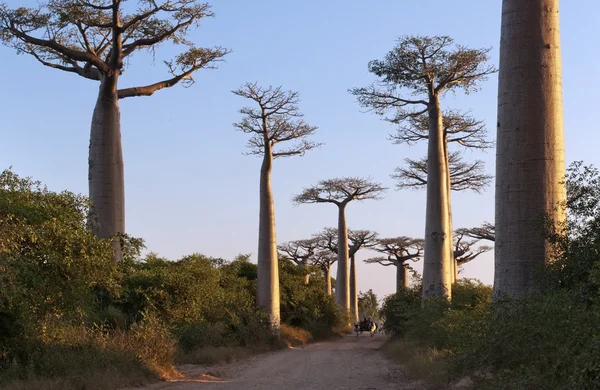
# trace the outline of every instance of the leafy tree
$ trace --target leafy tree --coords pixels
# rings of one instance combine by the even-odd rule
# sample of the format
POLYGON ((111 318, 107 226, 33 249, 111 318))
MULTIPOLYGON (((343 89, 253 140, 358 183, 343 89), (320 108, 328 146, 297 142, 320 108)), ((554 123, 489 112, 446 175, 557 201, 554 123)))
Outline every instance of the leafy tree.
POLYGON ((404 236, 378 239, 371 249, 378 252, 388 255, 385 257, 377 257, 366 259, 364 263, 377 263, 386 266, 396 266, 396 292, 400 292, 405 290, 409 287, 408 280, 408 271, 410 267, 407 262, 410 260, 415 262, 420 260, 423 252, 424 240, 420 239, 416 239, 404 236))
POLYGON ((566 190, 563 181, 565 174, 564 121, 562 98, 562 73, 558 0, 536 0, 524 2, 517 0, 503 0, 499 69, 495 214, 496 236, 494 294, 495 299, 506 297, 520 298, 541 288, 541 284, 535 280, 536 269, 543 267, 550 259, 552 244, 545 235, 542 226, 544 216, 560 224, 566 217, 564 209, 556 206, 566 200, 566 190))
POLYGON ((440 296, 451 297, 451 259, 452 231, 450 221, 450 202, 446 146, 442 112, 440 100, 444 93, 461 89, 468 93, 477 89, 478 83, 496 71, 493 66, 486 65, 489 49, 469 49, 460 45, 453 45, 453 40, 446 36, 425 37, 421 36, 405 36, 400 38, 395 48, 387 54, 383 60, 374 60, 369 63, 369 71, 379 78, 377 85, 361 88, 355 88, 351 92, 358 97, 359 103, 381 115, 392 112, 393 116, 389 120, 397 122, 427 114, 428 121, 427 190, 426 222, 423 283, 423 297, 440 296))
POLYGON ((387 189, 378 183, 373 182, 370 178, 347 177, 324 180, 320 181, 317 185, 304 189, 302 193, 293 198, 294 203, 298 204, 309 203, 328 203, 335 204, 338 209, 338 263, 336 296, 338 305, 350 313, 350 277, 348 243, 348 235, 345 212, 346 206, 352 201, 360 201, 370 199, 377 199, 387 189))
POLYGON ((112 252, 110 241, 96 238, 86 227, 86 214, 89 209, 89 202, 85 197, 68 192, 57 193, 50 191, 40 183, 29 178, 22 178, 8 169, 0 173, 0 271, 0 365, 5 358, 25 359, 30 349, 41 336, 44 326, 57 319, 72 324, 78 324, 89 319, 96 307, 96 298, 94 291, 101 290, 116 293, 118 289, 118 278, 116 264, 110 260, 112 252))
MULTIPOLYGON (((160 89, 169 88, 179 83, 190 85, 193 81, 193 74, 201 68, 212 68, 228 51, 221 48, 198 48, 186 38, 191 29, 198 26, 203 19, 213 16, 209 5, 192 0, 140 1, 136 13, 127 13, 123 0, 53 0, 42 3, 39 7, 10 9, 6 4, 0 5, 0 38, 4 44, 15 49, 19 53, 29 54, 44 66, 75 74, 99 83, 100 87, 92 118, 89 152, 89 195, 93 205, 91 216, 96 222, 92 226, 99 237, 106 238, 125 233, 125 210, 124 179, 121 137, 119 100, 130 97, 151 95, 160 89), (126 70, 126 64, 133 54, 143 49, 153 52, 159 45, 168 42, 186 47, 184 51, 165 63, 170 74, 169 78, 142 86, 119 88, 120 77, 126 70)), ((122 260, 118 239, 114 238, 113 245, 115 251, 114 260, 122 260)))
POLYGON ((358 311, 360 315, 369 317, 374 321, 378 315, 379 309, 379 303, 376 294, 370 289, 366 292, 359 292, 358 297, 358 311))
POLYGON ((257 107, 244 107, 240 111, 243 116, 242 120, 234 125, 238 130, 251 135, 248 142, 249 154, 262 156, 262 164, 260 174, 260 196, 258 262, 258 280, 257 303, 269 316, 274 332, 278 332, 280 320, 279 285, 274 204, 271 183, 273 159, 282 157, 301 156, 306 152, 321 145, 307 139, 314 134, 317 128, 309 125, 302 120, 303 114, 298 110, 299 96, 297 92, 285 91, 280 87, 261 88, 255 83, 247 83, 239 89, 232 92, 236 95, 251 100, 257 107), (297 143, 287 148, 280 148, 280 144, 295 140, 297 143))

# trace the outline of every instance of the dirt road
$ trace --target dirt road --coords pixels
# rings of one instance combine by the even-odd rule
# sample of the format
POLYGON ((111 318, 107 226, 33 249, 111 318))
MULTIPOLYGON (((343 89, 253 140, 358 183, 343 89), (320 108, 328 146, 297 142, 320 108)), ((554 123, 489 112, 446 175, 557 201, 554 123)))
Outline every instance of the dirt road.
POLYGON ((288 390, 305 389, 344 389, 348 390, 383 389, 423 389, 419 383, 409 383, 403 379, 400 367, 386 359, 378 349, 382 346, 386 339, 382 334, 371 337, 366 333, 359 337, 349 336, 337 341, 315 343, 302 348, 287 349, 253 357, 244 361, 213 367, 205 367, 193 366, 184 368, 186 379, 176 382, 163 382, 144 388, 146 390, 210 390, 217 389, 221 390, 274 389, 288 390))

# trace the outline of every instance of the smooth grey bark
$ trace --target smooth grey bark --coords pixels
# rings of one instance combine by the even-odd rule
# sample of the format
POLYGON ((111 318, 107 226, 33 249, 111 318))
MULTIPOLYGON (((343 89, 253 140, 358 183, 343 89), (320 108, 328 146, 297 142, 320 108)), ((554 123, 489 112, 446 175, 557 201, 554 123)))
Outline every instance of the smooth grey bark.
POLYGON ((355 258, 355 254, 350 257, 350 305, 352 317, 355 322, 360 320, 359 319, 358 301, 357 280, 356 267, 355 258))
POLYGON ((272 156, 272 151, 270 145, 265 142, 266 146, 260 173, 260 194, 259 227, 258 259, 257 280, 258 285, 257 292, 257 305, 268 314, 271 327, 277 333, 280 327, 280 299, 279 284, 278 259, 276 239, 275 218, 273 195, 271 186, 272 156))
POLYGON ((117 77, 106 77, 101 83, 97 100, 93 113, 91 124, 88 164, 88 176, 89 194, 92 204, 90 215, 90 226, 95 234, 101 238, 108 238, 114 236, 112 244, 114 250, 113 261, 122 261, 122 251, 118 234, 125 234, 125 204, 124 173, 120 121, 120 112, 117 93, 117 77))
POLYGON ((445 156, 445 145, 443 133, 442 114, 438 95, 430 93, 428 109, 430 127, 429 134, 427 165, 427 191, 424 259, 423 276, 423 299, 435 296, 443 296, 450 299, 451 295, 451 268, 452 232, 448 231, 449 225, 449 206, 447 176, 447 166, 445 156))
POLYGON ((408 287, 409 282, 408 275, 405 264, 403 263, 397 262, 396 265, 396 292, 400 292, 404 290, 408 287))
POLYGON ((346 203, 342 202, 338 206, 338 261, 336 281, 336 303, 350 314, 350 276, 349 261, 348 238, 345 211, 346 203))
MULTIPOLYGON (((444 137, 443 141, 444 145, 444 156, 446 164, 446 175, 448 207, 448 225, 447 232, 453 232, 452 214, 451 191, 451 180, 450 175, 449 156, 447 135, 444 130, 444 137)), ((454 249, 450 240, 449 251, 450 261, 446 263, 450 267, 449 271, 451 276, 451 284, 455 283, 457 279, 458 271, 456 266, 456 262, 454 258, 454 249)))
POLYGON ((503 0, 499 71, 495 222, 496 226, 494 298, 498 300, 506 296, 516 298, 522 297, 541 288, 535 280, 535 271, 550 259, 551 248, 544 236, 542 218, 546 215, 558 222, 565 219, 564 211, 557 204, 566 200, 565 184, 560 184, 565 175, 564 126, 563 121, 562 76, 559 23, 559 0, 503 0))

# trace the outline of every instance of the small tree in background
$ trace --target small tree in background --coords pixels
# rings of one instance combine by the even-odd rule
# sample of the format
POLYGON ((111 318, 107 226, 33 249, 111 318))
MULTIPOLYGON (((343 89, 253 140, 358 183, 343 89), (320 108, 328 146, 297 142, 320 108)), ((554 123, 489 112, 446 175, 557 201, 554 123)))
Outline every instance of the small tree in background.
POLYGON ((317 185, 307 188, 300 194, 293 198, 294 203, 298 204, 307 203, 328 203, 335 204, 338 208, 338 264, 336 282, 336 296, 338 305, 350 313, 350 279, 348 243, 348 236, 345 212, 346 206, 352 201, 360 201, 370 199, 379 199, 380 195, 387 189, 377 183, 374 182, 368 178, 346 177, 348 178, 338 178, 320 181, 317 185))
POLYGON ((246 83, 243 87, 232 92, 236 95, 251 100, 257 107, 244 107, 240 111, 243 116, 242 120, 234 125, 238 130, 251 135, 247 145, 249 149, 248 154, 262 156, 262 164, 260 174, 260 198, 258 258, 258 279, 257 304, 269 315, 272 328, 278 333, 280 319, 278 264, 274 204, 271 184, 272 160, 280 157, 301 156, 306 152, 321 145, 307 139, 314 134, 317 128, 309 125, 302 120, 303 114, 298 110, 299 97, 297 92, 285 91, 280 87, 261 88, 255 83, 246 83), (292 141, 298 141, 290 147, 280 149, 280 145, 292 141))
POLYGON ((423 286, 423 299, 433 296, 451 297, 451 282, 452 230, 450 224, 450 200, 443 118, 440 100, 444 93, 461 89, 468 93, 477 89, 477 85, 497 70, 492 66, 486 65, 489 49, 469 49, 460 45, 454 45, 452 38, 445 36, 426 37, 422 36, 405 36, 400 38, 395 48, 387 54, 383 60, 374 60, 369 63, 369 71, 379 77, 378 84, 363 88, 355 88, 351 92, 358 97, 359 103, 381 115, 392 112, 393 116, 387 120, 397 123, 426 114, 428 119, 427 193, 423 286))
POLYGON ((301 267, 305 275, 305 284, 308 284, 310 279, 310 272, 308 268, 310 264, 309 260, 315 253, 319 249, 318 242, 319 241, 315 238, 291 241, 278 246, 278 250, 282 252, 286 256, 300 267, 301 267))
POLYGON ((98 82, 100 86, 98 96, 92 117, 89 151, 89 194, 92 204, 90 215, 90 226, 100 238, 113 237, 114 261, 121 261, 122 255, 117 235, 125 233, 124 163, 122 154, 119 99, 138 96, 149 96, 162 89, 171 87, 179 83, 186 85, 193 83, 193 73, 202 68, 211 68, 229 52, 221 48, 199 48, 186 39, 191 29, 198 26, 203 19, 214 16, 209 5, 195 0, 140 1, 136 13, 125 13, 124 0, 54 0, 43 3, 38 7, 10 9, 5 5, 0 5, 0 38, 6 46, 14 48, 19 53, 29 54, 44 66, 75 74, 86 79, 98 82), (126 64, 133 54, 144 49, 152 51, 165 42, 184 46, 185 50, 170 61, 165 61, 170 77, 143 86, 119 88, 120 77, 126 70, 126 64))
POLYGON ((360 249, 369 248, 377 242, 377 233, 369 230, 358 230, 348 229, 349 249, 350 273, 350 297, 351 313, 357 322, 359 318, 358 291, 357 282, 356 259, 355 258, 356 254, 360 249))
POLYGON ((405 291, 408 287, 408 269, 411 267, 406 263, 410 260, 414 262, 419 261, 423 253, 424 244, 424 240, 420 239, 416 239, 404 236, 390 238, 382 238, 377 240, 376 244, 370 247, 370 249, 388 256, 383 257, 375 257, 364 260, 365 263, 377 263, 386 266, 396 266, 396 292, 405 291))
POLYGON ((327 294, 330 295, 332 294, 331 271, 331 267, 337 260, 337 255, 328 250, 317 250, 310 259, 310 264, 318 267, 322 270, 324 279, 324 289, 327 294))

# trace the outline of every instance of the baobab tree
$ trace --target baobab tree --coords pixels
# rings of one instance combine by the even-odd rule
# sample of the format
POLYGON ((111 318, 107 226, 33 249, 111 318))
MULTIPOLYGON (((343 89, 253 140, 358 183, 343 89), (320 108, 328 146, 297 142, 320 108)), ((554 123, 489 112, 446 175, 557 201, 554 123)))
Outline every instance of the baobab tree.
POLYGON ((534 275, 551 257, 552 246, 545 237, 543 223, 545 218, 561 223, 566 217, 564 208, 556 206, 566 200, 564 178, 566 169, 565 164, 563 113, 562 94, 562 73, 559 22, 559 0, 503 0, 499 71, 496 172, 495 220, 496 228, 494 293, 495 300, 505 296, 518 298, 541 288, 534 275))
POLYGON ((407 269, 409 260, 414 262, 419 261, 423 254, 424 244, 424 240, 412 238, 404 236, 378 239, 376 244, 369 248, 387 256, 375 257, 364 260, 365 263, 377 263, 386 266, 396 266, 396 292, 400 292, 408 287, 408 276, 407 269))
POLYGON ((348 229, 349 250, 350 274, 350 299, 351 313, 355 321, 359 321, 358 298, 357 281, 356 258, 356 254, 360 249, 369 248, 376 243, 377 233, 369 230, 358 230, 348 229))
POLYGON ((278 246, 278 250, 299 266, 305 274, 305 284, 309 284, 310 278, 310 272, 309 267, 311 258, 319 248, 319 241, 315 237, 310 239, 298 240, 287 242, 278 246))
MULTIPOLYGON (((446 163, 446 182, 448 186, 448 203, 449 222, 448 231, 453 232, 451 194, 451 190, 460 191, 469 189, 478 193, 488 185, 493 177, 484 173, 484 163, 480 160, 470 163, 463 161, 459 151, 449 152, 449 143, 467 149, 476 149, 485 151, 493 146, 493 142, 487 141, 487 132, 484 122, 476 119, 467 113, 456 110, 445 110, 442 116, 444 152, 446 163)), ((418 142, 429 140, 429 119, 427 113, 417 116, 412 116, 401 122, 396 135, 391 135, 390 139, 396 144, 407 144, 411 146, 418 142)), ((397 168, 395 174, 391 176, 399 180, 398 188, 415 188, 427 183, 427 156, 421 160, 417 161, 405 158, 408 168, 397 168)), ((454 251, 450 247, 450 257, 453 257, 454 251)), ((451 264, 454 269, 456 262, 452 259, 451 264)))
MULTIPOLYGON (((358 251, 363 248, 369 248, 377 242, 377 233, 369 230, 360 230, 348 229, 348 253, 350 265, 350 301, 351 313, 355 320, 358 320, 358 303, 357 280, 357 276, 355 260, 355 256, 358 251)), ((322 231, 314 236, 317 240, 319 245, 322 249, 327 250, 338 256, 338 229, 334 228, 326 228, 322 231)))
POLYGON ((153 95, 156 91, 179 84, 192 85, 195 71, 204 68, 211 68, 229 52, 222 48, 199 48, 186 39, 190 31, 206 18, 214 16, 209 5, 191 0, 140 1, 135 13, 126 13, 136 7, 124 7, 124 0, 56 0, 43 3, 34 8, 9 9, 6 5, 0 5, 0 38, 5 45, 31 56, 44 66, 74 74, 99 83, 99 91, 92 117, 89 150, 89 194, 92 204, 89 225, 100 238, 113 237, 114 261, 120 261, 122 257, 119 235, 125 234, 125 209, 124 168, 121 137, 119 100, 124 98, 153 95), (149 50, 154 54, 156 47, 167 42, 176 45, 182 45, 186 49, 171 60, 165 61, 169 76, 163 80, 141 86, 120 88, 119 81, 132 55, 142 50, 149 50))
POLYGON ((433 296, 451 297, 451 259, 452 233, 450 223, 448 170, 445 155, 443 116, 440 100, 444 93, 461 89, 467 92, 476 90, 479 83, 496 70, 493 66, 486 65, 489 49, 470 49, 460 45, 454 45, 452 38, 445 36, 424 37, 420 36, 407 36, 400 38, 395 48, 387 54, 383 60, 374 60, 369 63, 369 71, 379 78, 377 85, 361 88, 355 88, 351 92, 358 97, 359 103, 381 115, 391 112, 395 113, 389 120, 398 123, 408 119, 426 114, 428 119, 427 189, 423 283, 423 299, 433 296))
POLYGON ((243 116, 242 120, 233 125, 239 130, 251 135, 247 145, 250 151, 246 154, 262 156, 262 163, 260 172, 259 201, 258 275, 257 304, 269 315, 271 327, 278 333, 280 323, 279 281, 274 203, 271 185, 271 176, 273 160, 280 157, 301 156, 306 152, 321 145, 311 141, 307 138, 314 134, 317 128, 309 125, 302 120, 303 114, 298 110, 299 97, 297 92, 285 91, 280 87, 263 88, 254 83, 247 83, 239 89, 232 92, 236 95, 251 100, 257 107, 244 107, 240 111, 243 116), (297 142, 286 148, 281 148, 280 145, 292 141, 297 142))
POLYGON ((475 244, 481 240, 475 239, 469 240, 465 238, 470 236, 466 233, 467 229, 456 229, 454 237, 454 250, 453 257, 454 261, 453 268, 453 283, 458 279, 458 267, 472 261, 480 255, 493 249, 491 246, 482 245, 474 249, 475 244))
POLYGON ((352 201, 361 201, 369 199, 379 199, 381 194, 387 189, 368 178, 348 177, 324 180, 320 181, 317 185, 307 188, 300 194, 293 198, 294 203, 298 204, 311 203, 328 203, 335 204, 338 208, 338 262, 336 282, 336 298, 338 305, 350 313, 350 283, 348 237, 345 212, 347 205, 352 201))
POLYGON ((324 250, 322 249, 317 251, 313 254, 309 260, 310 264, 319 267, 323 273, 324 281, 324 287, 325 291, 328 295, 332 295, 331 272, 331 267, 337 260, 337 255, 329 250, 324 250))

